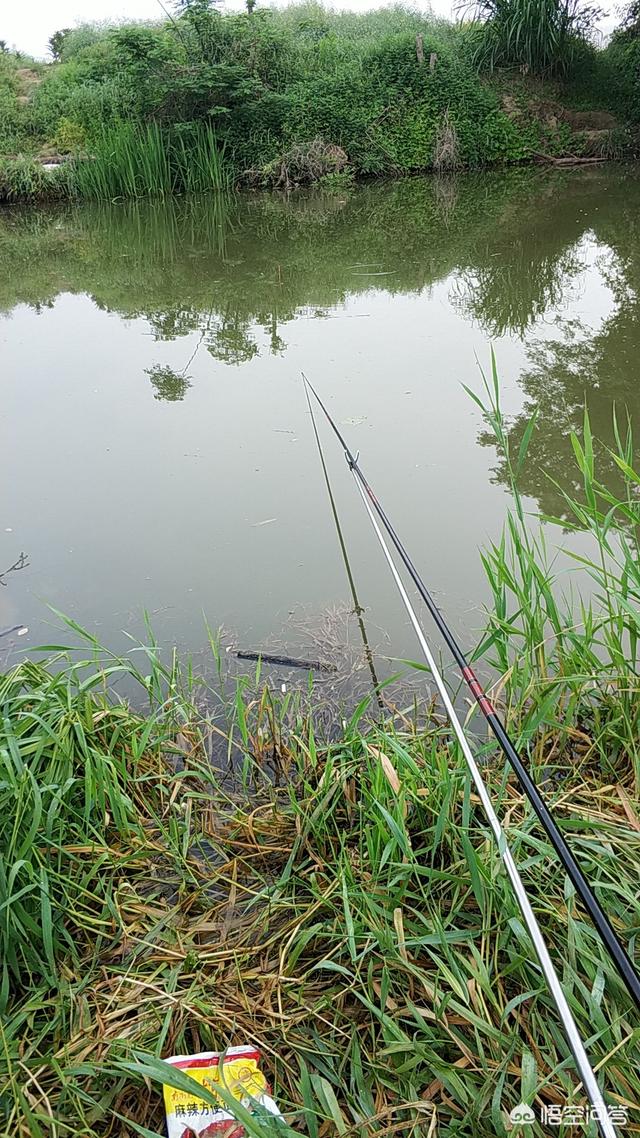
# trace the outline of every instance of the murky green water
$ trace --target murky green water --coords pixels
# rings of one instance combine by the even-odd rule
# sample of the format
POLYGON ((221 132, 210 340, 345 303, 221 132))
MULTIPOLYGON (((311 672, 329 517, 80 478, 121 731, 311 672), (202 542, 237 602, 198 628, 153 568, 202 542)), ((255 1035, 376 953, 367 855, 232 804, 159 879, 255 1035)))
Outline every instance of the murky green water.
MULTIPOLYGON (((67 613, 114 647, 140 632, 145 608, 161 642, 198 652, 205 644, 204 623, 225 627, 243 648, 304 644, 332 624, 349 595, 300 381, 303 369, 322 391, 441 604, 467 643, 472 643, 487 593, 477 550, 499 533, 506 503, 497 456, 483 438, 481 418, 461 384, 480 386, 477 360, 486 365, 495 345, 506 409, 520 431, 534 404, 540 417, 523 483, 530 505, 558 515, 563 503, 547 474, 565 484, 575 481, 567 433, 579 426, 586 397, 595 432, 610 440, 612 404, 638 414, 640 180, 637 171, 612 167, 569 173, 522 171, 447 181, 428 178, 364 187, 343 196, 244 197, 230 202, 186 201, 0 213, 0 339, 3 423, 0 569, 26 550, 30 564, 0 588, 0 630, 20 622, 30 629, 16 647, 52 640, 50 604, 67 613)), ((375 640, 390 655, 414 655, 414 643, 339 450, 325 431, 327 454, 358 585, 375 640)))

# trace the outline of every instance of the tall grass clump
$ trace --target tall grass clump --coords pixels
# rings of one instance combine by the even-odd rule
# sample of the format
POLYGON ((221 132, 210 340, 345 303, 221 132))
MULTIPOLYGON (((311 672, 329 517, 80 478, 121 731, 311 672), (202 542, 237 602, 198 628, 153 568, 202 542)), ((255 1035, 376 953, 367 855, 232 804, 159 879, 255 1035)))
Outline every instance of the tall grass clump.
POLYGON ((473 52, 477 64, 490 69, 508 66, 519 66, 539 75, 567 75, 576 60, 584 58, 584 44, 589 42, 599 12, 595 5, 578 3, 574 0, 474 0, 469 5, 461 4, 462 8, 481 22, 480 33, 475 39, 473 52))
POLYGON ((614 421, 615 448, 607 453, 623 477, 624 496, 614 493, 598 476, 598 455, 603 449, 592 436, 587 408, 581 437, 572 433, 571 444, 583 485, 583 494, 575 498, 557 486, 565 503, 567 518, 545 520, 580 535, 589 544, 583 553, 549 547, 549 528, 528 519, 517 484, 537 422, 532 417, 514 454, 508 425, 501 410, 499 386, 493 359, 493 373, 480 403, 502 461, 502 471, 513 495, 514 509, 508 513, 503 537, 482 555, 493 595, 487 634, 479 649, 503 678, 503 688, 526 739, 544 763, 550 744, 552 756, 572 755, 583 770, 620 785, 620 795, 637 799, 640 788, 640 482, 630 424, 614 421))
POLYGON ((10 159, 0 159, 0 203, 27 202, 33 201, 52 200, 67 196, 69 188, 68 169, 62 166, 56 171, 45 170, 41 162, 25 155, 10 159))
POLYGON ((2 741, 2 767, 0 829, 0 894, 2 898, 2 918, 0 922, 0 1010, 5 1013, 11 992, 27 991, 39 985, 55 986, 60 959, 76 960, 83 949, 69 930, 77 908, 84 909, 91 894, 98 903, 104 896, 106 862, 104 858, 105 830, 111 826, 123 840, 143 837, 128 786, 126 752, 118 742, 118 728, 124 721, 122 708, 99 708, 89 685, 83 693, 72 675, 49 675, 37 664, 24 664, 0 680, 0 701, 5 719, 2 741), (83 850, 91 849, 92 857, 84 861, 83 850))
POLYGON ((187 130, 162 128, 158 123, 149 123, 143 126, 124 121, 98 135, 89 158, 76 158, 72 173, 72 184, 78 196, 103 199, 131 198, 155 195, 162 197, 185 192, 204 192, 223 189, 229 185, 229 172, 212 126, 202 123, 190 124, 187 130))

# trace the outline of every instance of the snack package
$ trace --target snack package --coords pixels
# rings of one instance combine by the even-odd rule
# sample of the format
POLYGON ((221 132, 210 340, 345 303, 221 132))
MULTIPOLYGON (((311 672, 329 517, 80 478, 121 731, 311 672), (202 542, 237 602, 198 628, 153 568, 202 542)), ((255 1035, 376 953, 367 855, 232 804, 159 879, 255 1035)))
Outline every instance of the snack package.
MULTIPOLYGON (((282 1117, 275 1102, 269 1095, 266 1080, 259 1068, 260 1052, 249 1046, 229 1048, 225 1053, 207 1052, 189 1056, 174 1056, 165 1061, 188 1074, 191 1078, 214 1094, 221 1081, 229 1092, 250 1111, 257 1104, 264 1110, 278 1117, 282 1117)), ((244 1138, 244 1127, 236 1121, 221 1100, 219 1109, 192 1095, 164 1084, 163 1088, 168 1138, 244 1138)))

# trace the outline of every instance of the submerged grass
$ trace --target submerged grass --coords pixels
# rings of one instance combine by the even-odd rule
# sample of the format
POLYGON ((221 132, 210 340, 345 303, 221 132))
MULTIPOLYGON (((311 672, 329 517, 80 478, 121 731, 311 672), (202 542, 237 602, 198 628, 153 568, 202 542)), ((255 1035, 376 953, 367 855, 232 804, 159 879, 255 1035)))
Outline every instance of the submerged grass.
MULTIPOLYGON (((376 727, 358 707, 336 743, 320 744, 300 706, 267 692, 252 700, 240 681, 230 724, 203 710, 190 676, 162 663, 155 644, 146 650, 144 666, 107 656, 89 638, 90 653, 19 665, 0 680, 0 851, 0 947, 3 958, 0 1116, 3 1135, 36 1136, 157 1134, 163 1126, 154 1059, 169 1054, 251 1042, 263 1048, 265 1068, 291 1127, 312 1137, 385 1135, 494 1137, 508 1133, 508 1111, 518 1103, 584 1103, 569 1053, 461 756, 436 712, 424 729, 402 716, 376 727), (150 699, 146 714, 114 700, 111 684, 121 674, 135 681, 150 699), (236 760, 232 790, 209 761, 212 734, 236 760)), ((505 714, 599 899, 632 954, 640 928, 637 721, 638 503, 630 439, 620 439, 620 460, 629 495, 613 503, 598 483, 588 423, 573 447, 585 479, 585 499, 573 504, 577 524, 593 534, 595 556, 577 569, 597 581, 598 597, 575 608, 559 600, 542 537, 528 525, 518 496, 503 539, 485 555, 497 605, 479 653, 499 667, 505 714)), ((640 1133, 640 1037, 627 995, 521 795, 487 743, 481 741, 488 780, 577 1021, 610 1102, 629 1109, 628 1133, 640 1133)), ((496 388, 490 381, 487 417, 516 478, 527 448, 512 456, 496 388)))

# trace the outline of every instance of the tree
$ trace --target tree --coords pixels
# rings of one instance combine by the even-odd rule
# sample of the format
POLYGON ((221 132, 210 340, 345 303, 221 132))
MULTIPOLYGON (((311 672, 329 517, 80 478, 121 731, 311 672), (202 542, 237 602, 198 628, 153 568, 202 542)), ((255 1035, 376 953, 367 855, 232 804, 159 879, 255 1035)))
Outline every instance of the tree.
POLYGON ((215 21, 220 16, 214 7, 220 0, 178 0, 177 6, 181 13, 181 18, 191 30, 197 43, 200 57, 204 60, 208 60, 215 49, 216 36, 215 21))
POLYGON ((176 0, 176 7, 180 14, 189 15, 200 15, 210 13, 221 0, 176 0))
POLYGON ((54 61, 60 61, 66 37, 68 36, 72 29, 68 28, 64 28, 53 33, 48 42, 49 51, 54 61))

